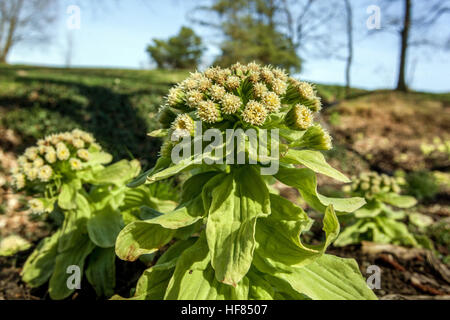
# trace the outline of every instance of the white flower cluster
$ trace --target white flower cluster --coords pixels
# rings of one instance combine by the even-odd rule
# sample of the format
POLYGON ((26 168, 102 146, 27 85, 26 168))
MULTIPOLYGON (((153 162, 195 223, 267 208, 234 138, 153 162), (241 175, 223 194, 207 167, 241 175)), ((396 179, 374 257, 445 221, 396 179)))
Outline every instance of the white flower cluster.
MULTIPOLYGON (((263 126, 271 114, 282 112, 290 118, 287 125, 296 130, 306 130, 313 124, 313 112, 320 112, 321 102, 312 86, 305 82, 301 82, 289 77, 284 70, 268 66, 262 66, 256 63, 244 65, 237 63, 229 68, 211 67, 203 73, 198 72, 192 73, 190 77, 171 89, 167 98, 167 107, 181 111, 208 124, 212 124, 228 120, 242 121, 250 126, 263 126), (289 115, 291 109, 295 110, 289 115)), ((183 124, 178 122, 185 119, 177 118, 172 127, 178 127, 183 124)), ((166 107, 164 118, 169 114, 166 107)))
POLYGON ((370 198, 373 195, 383 193, 394 193, 398 194, 401 193, 401 185, 404 185, 406 183, 404 178, 398 177, 391 177, 385 174, 380 175, 376 172, 364 172, 359 175, 359 177, 352 177, 353 182, 351 186, 345 186, 344 189, 345 192, 350 192, 360 194, 364 194, 370 198))
POLYGON ((93 136, 86 132, 76 129, 74 131, 51 135, 37 142, 37 146, 29 147, 18 160, 19 166, 12 171, 14 184, 17 189, 24 189, 28 184, 43 183, 48 183, 57 175, 62 175, 64 171, 70 170, 72 171, 81 170, 86 162, 90 161, 91 151, 97 152, 101 150, 101 146, 97 144, 93 136))

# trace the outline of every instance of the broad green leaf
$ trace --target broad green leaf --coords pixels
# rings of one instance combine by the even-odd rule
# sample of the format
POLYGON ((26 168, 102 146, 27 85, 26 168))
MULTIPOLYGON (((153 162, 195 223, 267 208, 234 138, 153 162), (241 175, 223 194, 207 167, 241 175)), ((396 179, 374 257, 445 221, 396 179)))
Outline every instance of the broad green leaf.
POLYGON ((119 233, 124 226, 124 223, 121 215, 118 211, 111 208, 107 206, 102 210, 93 213, 91 218, 87 221, 87 228, 89 236, 92 242, 98 246, 102 248, 107 248, 114 247, 115 242, 119 233))
POLYGON ((241 281, 250 268, 254 251, 256 246, 255 239, 255 228, 257 219, 270 215, 270 203, 268 190, 265 183, 254 167, 244 167, 235 170, 232 174, 226 175, 221 184, 214 188, 211 194, 212 199, 207 222, 206 231, 208 245, 211 253, 211 264, 216 272, 216 278, 221 282, 235 286, 241 281))
POLYGON ((87 221, 91 218, 91 213, 88 201, 86 199, 82 194, 78 194, 76 198, 76 202, 77 210, 65 211, 65 217, 63 225, 61 229, 61 234, 59 240, 58 248, 58 252, 63 252, 77 245, 81 238, 85 238, 87 231, 87 221))
POLYGON ((94 288, 96 292, 98 297, 111 297, 114 293, 114 289, 116 280, 115 269, 115 261, 116 257, 115 253, 114 248, 102 248, 96 247, 92 253, 89 257, 86 271, 86 275, 89 282, 94 288))
POLYGON ((202 197, 198 196, 192 200, 180 207, 166 214, 158 212, 157 210, 147 207, 142 207, 141 210, 147 215, 152 214, 154 218, 144 221, 150 224, 157 224, 167 229, 179 229, 193 224, 200 220, 205 214, 203 206, 202 197))
POLYGON ((53 272, 57 253, 58 243, 60 232, 58 231, 52 235, 42 240, 26 261, 21 273, 23 281, 33 288, 42 286, 50 277, 53 272))
POLYGON ((78 184, 74 182, 70 183, 65 183, 61 186, 61 190, 58 197, 58 203, 59 207, 65 210, 71 210, 76 209, 76 200, 78 189, 78 184))
MULTIPOLYGON (((197 241, 193 238, 185 241, 178 241, 173 245, 159 258, 157 264, 146 270, 140 278, 137 284, 135 295, 129 299, 122 298, 122 300, 163 300, 170 280, 172 277, 174 269, 178 260, 182 253, 197 241)), ((116 297, 117 300, 120 297, 116 297)))
POLYGON ((343 212, 348 213, 352 212, 362 207, 366 202, 364 198, 357 197, 351 198, 334 198, 326 197, 318 193, 317 188, 317 179, 315 174, 312 170, 305 168, 301 169, 297 168, 280 168, 278 173, 275 177, 281 182, 285 184, 298 189, 305 200, 311 207, 320 212, 324 212, 329 205, 333 205, 333 208, 339 213, 343 212))
MULTIPOLYGON (((312 263, 301 267, 290 267, 288 272, 280 272, 275 270, 271 275, 290 285, 292 289, 314 300, 373 300, 377 299, 374 293, 368 287, 358 268, 356 261, 352 259, 345 259, 329 255, 323 255, 312 263)), ((258 257, 256 268, 265 268, 263 258, 258 257)))
POLYGON ((359 220, 355 224, 348 226, 341 232, 336 240, 333 245, 337 247, 341 247, 346 246, 352 244, 359 244, 362 240, 361 234, 365 233, 370 229, 376 229, 376 225, 372 222, 368 222, 368 223, 364 220, 359 220))
POLYGON ((120 208, 122 212, 130 209, 139 210, 142 206, 146 206, 157 210, 163 212, 168 212, 174 210, 177 205, 176 202, 169 200, 163 200, 153 197, 149 187, 145 185, 140 186, 132 189, 130 188, 126 189, 124 193, 124 197, 123 202, 120 208))
POLYGON ((138 187, 142 185, 147 181, 147 177, 152 174, 157 172, 170 166, 171 162, 172 163, 170 158, 168 158, 160 157, 157 161, 155 167, 141 174, 128 184, 126 185, 130 188, 134 188, 138 187))
POLYGON ((171 240, 175 232, 174 230, 165 229, 158 225, 148 223, 144 221, 137 221, 131 223, 124 228, 119 234, 116 241, 116 254, 120 259, 128 261, 134 261, 144 254, 149 254, 157 251, 171 240))
POLYGON ((417 204, 417 200, 413 197, 409 196, 404 196, 393 193, 383 193, 385 194, 380 194, 376 195, 377 199, 381 201, 389 204, 396 207, 401 208, 410 208, 416 205, 417 204))
POLYGON ((203 187, 214 177, 220 173, 216 171, 211 171, 194 175, 183 183, 182 193, 180 202, 183 203, 187 202, 193 199, 202 193, 203 187))
POLYGON ((356 218, 369 218, 374 217, 378 215, 382 212, 382 206, 381 206, 379 201, 371 201, 365 205, 361 208, 357 210, 353 213, 356 218))
POLYGON ((205 237, 204 232, 196 243, 184 252, 180 257, 178 261, 173 275, 169 283, 165 297, 166 300, 214 300, 235 299, 244 300, 248 298, 248 280, 244 279, 239 284, 237 288, 232 287, 216 281, 214 269, 211 266, 208 246, 205 237))
POLYGON ((69 289, 67 283, 71 274, 67 273, 68 266, 78 266, 81 272, 80 276, 82 276, 85 260, 95 247, 95 244, 92 243, 86 235, 78 241, 75 246, 57 255, 53 274, 50 279, 49 286, 49 291, 50 297, 54 300, 61 300, 66 298, 75 291, 73 289, 69 289))
POLYGON ((149 133, 148 136, 156 138, 162 138, 167 136, 169 131, 167 130, 169 129, 157 129, 159 130, 155 130, 149 133))
POLYGON ((351 182, 347 177, 335 169, 330 166, 326 161, 322 153, 318 151, 306 150, 299 150, 289 149, 285 156, 280 160, 283 162, 293 164, 300 164, 305 166, 315 172, 320 173, 335 179, 339 181, 347 183, 351 182))
POLYGON ((110 163, 113 159, 112 155, 105 152, 91 152, 90 154, 90 158, 88 164, 91 166, 98 165, 98 164, 102 165, 110 163))
POLYGON ((257 251, 261 255, 274 262, 294 266, 301 266, 312 262, 323 254, 327 248, 336 238, 339 233, 339 222, 331 206, 326 210, 323 222, 323 229, 326 235, 325 242, 319 245, 308 245, 301 242, 301 233, 310 228, 312 221, 301 208, 297 207, 288 200, 275 195, 271 195, 271 214, 268 218, 258 220, 256 228, 257 251))
POLYGON ((263 275, 258 272, 254 267, 247 273, 246 278, 250 279, 249 280, 249 294, 248 296, 249 300, 274 300, 275 291, 270 282, 266 281, 263 276, 263 275))
POLYGON ((407 227, 404 223, 396 221, 387 217, 379 217, 381 216, 375 218, 376 223, 381 230, 381 232, 388 236, 394 244, 417 246, 417 242, 414 237, 409 231, 407 227))
POLYGON ((199 164, 196 164, 194 159, 191 157, 192 158, 182 160, 182 161, 158 172, 152 174, 147 177, 147 183, 149 184, 162 180, 169 178, 182 172, 183 171, 190 169, 198 165, 199 164))
POLYGON ((92 181, 89 181, 93 184, 114 184, 120 186, 124 184, 135 177, 140 171, 140 163, 136 160, 129 161, 127 160, 122 160, 111 165, 103 169, 104 170, 94 172, 92 181))

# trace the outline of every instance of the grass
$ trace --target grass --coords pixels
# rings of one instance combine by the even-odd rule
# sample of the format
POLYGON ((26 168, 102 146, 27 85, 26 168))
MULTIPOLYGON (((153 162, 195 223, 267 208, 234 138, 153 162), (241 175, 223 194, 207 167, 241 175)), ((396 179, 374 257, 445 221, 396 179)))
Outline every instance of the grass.
POLYGON ((157 127, 155 116, 170 86, 180 81, 186 76, 186 72, 144 71, 106 69, 67 69, 20 66, 0 66, 0 126, 12 129, 21 135, 24 142, 23 148, 47 134, 78 128, 92 132, 103 146, 115 155, 115 159, 134 157, 153 162, 157 154, 159 141, 148 138, 145 134, 157 127))

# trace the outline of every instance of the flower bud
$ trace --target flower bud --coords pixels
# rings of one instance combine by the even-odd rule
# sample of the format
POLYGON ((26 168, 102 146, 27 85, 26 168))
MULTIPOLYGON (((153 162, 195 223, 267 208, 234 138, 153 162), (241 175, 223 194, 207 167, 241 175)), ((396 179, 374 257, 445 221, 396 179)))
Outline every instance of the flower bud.
POLYGON ((286 114, 284 121, 286 125, 290 128, 294 130, 306 130, 312 125, 313 121, 313 115, 311 111, 303 105, 297 104, 286 114))
POLYGON ((332 139, 328 132, 319 125, 316 125, 309 128, 298 142, 294 142, 292 146, 295 147, 299 147, 308 149, 319 150, 330 150, 332 147, 332 139))
POLYGON ((214 123, 219 122, 223 120, 222 117, 219 105, 210 100, 206 100, 208 101, 202 101, 199 105, 197 109, 197 114, 199 118, 203 121, 207 123, 214 123))
POLYGON ((166 129, 170 127, 174 120, 176 119, 177 115, 174 111, 173 111, 167 106, 166 106, 160 109, 157 119, 158 121, 162 126, 162 127, 166 129))

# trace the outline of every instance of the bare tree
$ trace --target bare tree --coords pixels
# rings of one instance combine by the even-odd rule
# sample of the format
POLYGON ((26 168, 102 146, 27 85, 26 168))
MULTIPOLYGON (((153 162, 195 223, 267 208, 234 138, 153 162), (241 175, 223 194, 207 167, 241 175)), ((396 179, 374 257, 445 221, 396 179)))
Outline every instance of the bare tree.
POLYGON ((6 63, 7 58, 12 48, 19 43, 33 41, 43 42, 48 39, 49 30, 56 17, 57 0, 0 0, 0 63, 6 63))
POLYGON ((345 4, 346 11, 347 41, 347 47, 348 51, 346 63, 346 95, 349 96, 351 87, 351 70, 353 59, 353 15, 352 6, 349 0, 344 0, 345 4))
POLYGON ((400 41, 398 72, 398 77, 396 90, 401 91, 408 91, 407 79, 408 56, 412 47, 431 46, 436 49, 450 49, 448 46, 450 38, 445 23, 447 21, 447 28, 450 21, 444 19, 448 19, 450 12, 450 0, 430 0, 426 1, 410 0, 384 0, 382 3, 387 14, 386 20, 387 22, 385 30, 392 31, 399 35, 400 41), (395 5, 400 6, 400 9, 396 8, 392 9, 395 5), (438 26, 441 29, 437 30, 438 26))

